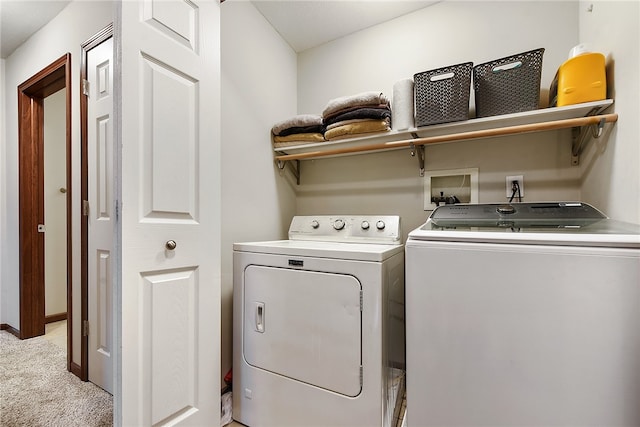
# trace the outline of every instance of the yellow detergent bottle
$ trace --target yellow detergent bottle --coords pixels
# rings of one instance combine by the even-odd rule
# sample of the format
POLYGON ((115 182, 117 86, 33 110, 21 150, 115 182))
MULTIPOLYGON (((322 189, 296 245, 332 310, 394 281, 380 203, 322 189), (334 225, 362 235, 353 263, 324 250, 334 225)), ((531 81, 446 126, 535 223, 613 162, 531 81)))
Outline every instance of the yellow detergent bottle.
POLYGON ((587 52, 578 54, 564 62, 560 67, 557 74, 557 106, 562 106, 606 99, 606 82, 605 59, 604 55, 600 53, 587 52))

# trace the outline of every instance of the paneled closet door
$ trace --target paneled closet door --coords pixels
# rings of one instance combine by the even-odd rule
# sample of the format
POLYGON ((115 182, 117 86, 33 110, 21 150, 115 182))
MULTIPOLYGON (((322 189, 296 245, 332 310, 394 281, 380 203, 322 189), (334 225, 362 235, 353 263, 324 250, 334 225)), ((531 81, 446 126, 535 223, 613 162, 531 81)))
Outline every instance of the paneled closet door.
POLYGON ((120 2, 121 22, 116 27, 116 37, 120 34, 121 68, 120 116, 121 124, 121 235, 122 243, 121 266, 122 343, 121 386, 122 421, 124 425, 218 425, 220 418, 220 176, 220 125, 219 1, 141 0, 120 2))
POLYGON ((113 172, 114 155, 113 148, 113 40, 112 37, 89 51, 87 55, 87 76, 89 83, 89 94, 87 100, 87 118, 88 198, 88 208, 86 212, 88 219, 88 318, 89 322, 88 339, 88 379, 113 395, 113 252, 115 224, 113 186, 114 179, 113 172))

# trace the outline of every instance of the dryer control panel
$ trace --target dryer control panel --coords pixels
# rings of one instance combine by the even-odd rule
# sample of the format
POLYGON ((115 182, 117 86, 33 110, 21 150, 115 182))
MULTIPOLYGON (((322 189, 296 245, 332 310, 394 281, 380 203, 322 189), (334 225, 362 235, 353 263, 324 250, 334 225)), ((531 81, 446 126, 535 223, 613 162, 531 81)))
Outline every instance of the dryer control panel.
POLYGON ((335 242, 374 243, 387 244, 400 243, 401 237, 400 216, 370 215, 321 215, 319 216, 295 216, 290 224, 289 235, 290 240, 330 241, 335 242))

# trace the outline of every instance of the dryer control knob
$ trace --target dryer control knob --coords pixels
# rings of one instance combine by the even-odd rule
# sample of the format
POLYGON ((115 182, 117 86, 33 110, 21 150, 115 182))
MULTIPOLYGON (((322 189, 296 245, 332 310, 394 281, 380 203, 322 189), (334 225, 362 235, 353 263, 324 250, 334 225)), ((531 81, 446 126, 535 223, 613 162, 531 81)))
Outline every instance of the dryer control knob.
POLYGON ((368 230, 370 227, 370 225, 368 221, 362 221, 361 226, 362 229, 364 230, 368 230))
POLYGON ((378 230, 382 230, 384 229, 386 225, 385 225, 384 221, 380 220, 376 222, 376 227, 378 230))
POLYGON ((345 224, 344 220, 340 219, 336 219, 338 220, 335 220, 333 225, 334 229, 338 230, 342 230, 345 226, 345 224))
POLYGON ((312 228, 315 229, 319 228, 320 225, 318 221, 317 220, 313 220, 311 223, 312 228))

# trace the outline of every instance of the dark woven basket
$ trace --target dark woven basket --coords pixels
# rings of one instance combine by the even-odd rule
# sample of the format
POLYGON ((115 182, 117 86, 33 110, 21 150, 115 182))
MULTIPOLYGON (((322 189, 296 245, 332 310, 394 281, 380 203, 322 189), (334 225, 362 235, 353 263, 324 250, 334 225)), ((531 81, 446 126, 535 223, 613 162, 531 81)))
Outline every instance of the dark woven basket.
POLYGON ((471 86, 471 75, 473 63, 469 62, 414 74, 415 123, 415 127, 463 120, 467 120, 469 113, 469 101, 471 86))
POLYGON ((538 49, 510 56, 475 66, 473 70, 476 113, 477 118, 532 110, 537 109, 539 105, 541 72, 544 48, 538 49))

